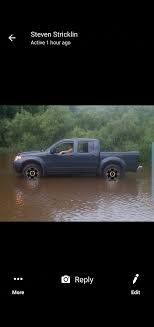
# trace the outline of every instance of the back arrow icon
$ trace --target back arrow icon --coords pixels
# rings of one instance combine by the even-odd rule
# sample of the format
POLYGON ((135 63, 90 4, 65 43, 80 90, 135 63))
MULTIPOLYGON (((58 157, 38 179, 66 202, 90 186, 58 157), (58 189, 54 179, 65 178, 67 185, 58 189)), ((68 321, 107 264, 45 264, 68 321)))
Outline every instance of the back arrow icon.
POLYGON ((13 34, 12 34, 8 37, 11 42, 15 39, 16 39, 15 35, 14 37, 13 34))

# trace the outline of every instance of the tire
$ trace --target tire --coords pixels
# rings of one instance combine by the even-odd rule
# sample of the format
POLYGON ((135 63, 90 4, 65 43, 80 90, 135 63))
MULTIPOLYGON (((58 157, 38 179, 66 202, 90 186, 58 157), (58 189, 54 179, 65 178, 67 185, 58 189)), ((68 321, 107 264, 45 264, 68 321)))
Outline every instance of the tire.
POLYGON ((42 175, 42 171, 40 166, 34 163, 34 164, 32 163, 30 164, 29 164, 24 167, 22 172, 23 176, 27 178, 28 179, 33 179, 40 178, 42 175))
POLYGON ((102 174, 103 178, 105 178, 107 180, 114 181, 120 178, 124 175, 124 170, 120 167, 122 166, 114 164, 110 164, 106 166, 105 166, 103 170, 102 169, 102 174))

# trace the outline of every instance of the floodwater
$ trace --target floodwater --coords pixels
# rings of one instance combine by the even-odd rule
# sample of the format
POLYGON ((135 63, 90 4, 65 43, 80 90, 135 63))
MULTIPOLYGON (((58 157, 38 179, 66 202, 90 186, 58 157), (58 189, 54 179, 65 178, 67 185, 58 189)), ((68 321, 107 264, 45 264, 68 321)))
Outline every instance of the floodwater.
POLYGON ((35 181, 31 180, 27 180, 20 176, 16 175, 12 168, 12 157, 4 155, 0 155, 0 221, 53 221, 57 222, 64 221, 70 222, 75 221, 87 222, 88 221, 105 221, 109 222, 130 221, 154 221, 154 204, 152 204, 151 187, 151 173, 150 168, 146 168, 139 172, 127 174, 123 179, 116 181, 106 181, 99 177, 45 177, 35 181))

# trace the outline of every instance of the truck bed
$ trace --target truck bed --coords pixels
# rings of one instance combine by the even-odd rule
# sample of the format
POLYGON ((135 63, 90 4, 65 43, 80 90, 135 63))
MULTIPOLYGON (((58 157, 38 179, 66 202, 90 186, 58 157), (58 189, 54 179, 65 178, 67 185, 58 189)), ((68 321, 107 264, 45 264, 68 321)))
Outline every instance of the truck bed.
POLYGON ((119 158, 124 160, 126 164, 126 171, 136 171, 139 165, 139 151, 135 151, 121 152, 115 152, 109 151, 107 152, 100 152, 100 159, 104 159, 110 156, 111 157, 112 157, 114 161, 115 156, 116 157, 120 157, 119 158))

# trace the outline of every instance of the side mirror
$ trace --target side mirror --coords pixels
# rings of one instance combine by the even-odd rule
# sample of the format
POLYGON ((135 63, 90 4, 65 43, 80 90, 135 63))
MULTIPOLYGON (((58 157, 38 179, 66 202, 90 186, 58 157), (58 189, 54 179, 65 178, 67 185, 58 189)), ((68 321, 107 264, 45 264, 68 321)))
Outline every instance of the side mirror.
POLYGON ((50 154, 52 154, 56 153, 56 148, 52 148, 50 151, 50 154))

